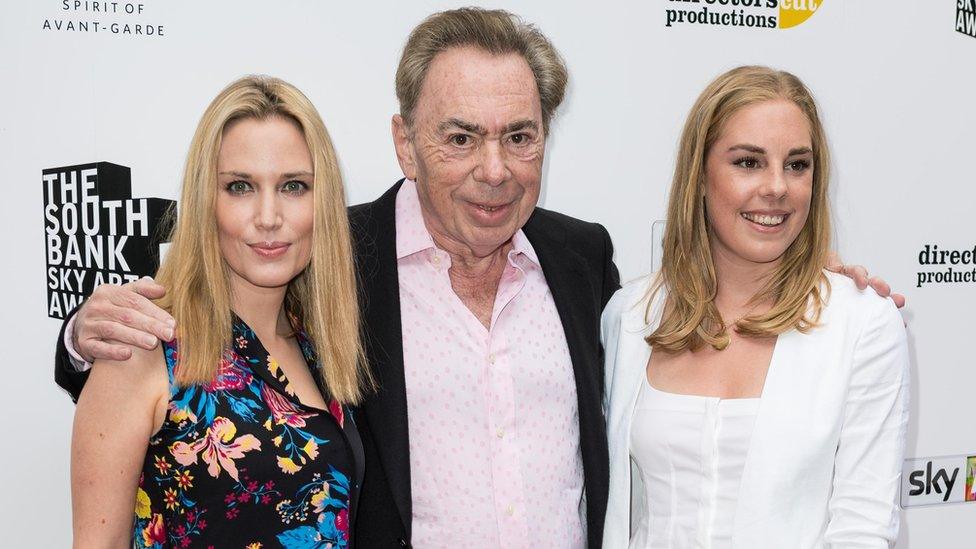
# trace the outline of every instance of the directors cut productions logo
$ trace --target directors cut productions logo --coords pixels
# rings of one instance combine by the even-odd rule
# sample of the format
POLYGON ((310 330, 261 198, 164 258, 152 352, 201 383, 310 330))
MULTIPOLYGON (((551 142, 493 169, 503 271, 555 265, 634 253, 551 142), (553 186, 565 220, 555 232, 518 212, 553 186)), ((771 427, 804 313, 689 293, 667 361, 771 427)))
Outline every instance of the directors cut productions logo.
POLYGON ((963 34, 976 38, 976 0, 956 0, 956 21, 955 30, 963 34))
POLYGON ((159 264, 159 245, 169 234, 165 213, 176 205, 175 201, 157 198, 132 198, 130 168, 106 162, 42 169, 47 270, 48 317, 61 319, 88 296, 100 283, 120 284, 155 274, 159 264))
POLYGON ((969 249, 941 249, 939 245, 925 244, 918 255, 918 262, 921 268, 917 273, 917 288, 927 285, 936 284, 947 284, 976 283, 976 245, 969 249))
POLYGON ((969 455, 906 459, 903 464, 901 480, 901 508, 917 506, 976 501, 976 485, 973 480, 976 475, 976 456, 969 455))
POLYGON ((797 26, 805 22, 820 8, 824 0, 665 0, 665 27, 695 25, 755 28, 760 29, 784 29, 797 26))

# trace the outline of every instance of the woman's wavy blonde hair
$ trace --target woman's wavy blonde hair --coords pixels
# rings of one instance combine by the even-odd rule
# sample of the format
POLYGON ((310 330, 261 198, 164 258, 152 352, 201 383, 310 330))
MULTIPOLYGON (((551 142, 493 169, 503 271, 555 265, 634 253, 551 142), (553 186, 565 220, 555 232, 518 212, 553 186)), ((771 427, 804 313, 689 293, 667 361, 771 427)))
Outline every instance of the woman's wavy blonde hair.
POLYGON ((740 109, 759 102, 782 99, 793 102, 806 116, 810 127, 813 155, 813 186, 808 217, 796 240, 787 248, 780 263, 749 304, 773 301, 770 311, 737 320, 733 328, 740 334, 751 337, 774 336, 794 328, 804 333, 816 325, 829 291, 829 284, 823 271, 830 246, 831 229, 828 199, 829 155, 825 133, 812 95, 799 78, 787 72, 760 66, 743 66, 728 71, 711 82, 697 99, 686 120, 680 142, 670 194, 663 245, 662 267, 651 288, 647 312, 650 318, 654 295, 663 290, 665 298, 660 324, 646 340, 652 347, 670 352, 697 349, 706 344, 720 350, 730 342, 729 330, 714 303, 717 288, 715 271, 709 245, 709 230, 705 209, 706 157, 711 147, 719 138, 726 122, 740 109))
POLYGON ((310 264, 287 286, 285 309, 301 323, 317 353, 320 379, 330 397, 342 403, 358 403, 365 388, 372 385, 360 337, 360 322, 353 254, 342 181, 333 145, 324 124, 312 103, 297 88, 282 80, 265 76, 247 76, 231 83, 210 103, 198 124, 186 160, 178 216, 172 230, 172 243, 155 279, 167 288, 167 294, 158 303, 176 319, 179 354, 176 381, 182 385, 209 382, 215 378, 222 354, 232 339, 232 315, 228 268, 219 251, 215 211, 217 192, 217 161, 224 130, 236 120, 281 117, 295 122, 301 129, 313 160, 314 181, 312 188, 314 207, 310 264))

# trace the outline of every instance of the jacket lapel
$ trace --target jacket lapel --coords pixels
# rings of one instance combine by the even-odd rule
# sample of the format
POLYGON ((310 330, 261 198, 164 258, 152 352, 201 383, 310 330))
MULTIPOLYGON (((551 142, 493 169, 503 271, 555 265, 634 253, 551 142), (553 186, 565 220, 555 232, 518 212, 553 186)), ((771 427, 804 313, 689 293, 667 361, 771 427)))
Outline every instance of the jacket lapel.
POLYGON ((584 472, 588 541, 590 546, 598 546, 601 540, 609 473, 606 449, 606 434, 602 408, 602 370, 600 362, 599 319, 601 304, 586 301, 601 294, 581 266, 586 264, 586 260, 566 245, 566 235, 561 227, 545 223, 535 214, 522 229, 539 258, 544 275, 562 324, 574 371, 580 432, 580 449, 584 472))
POLYGON ((360 279, 365 343, 367 356, 379 387, 375 395, 369 395, 361 407, 365 414, 380 461, 386 473, 392 495, 398 509, 409 539, 412 517, 408 419, 406 401, 398 275, 396 259, 395 214, 396 194, 402 184, 402 180, 367 208, 362 216, 353 216, 358 273, 360 279))

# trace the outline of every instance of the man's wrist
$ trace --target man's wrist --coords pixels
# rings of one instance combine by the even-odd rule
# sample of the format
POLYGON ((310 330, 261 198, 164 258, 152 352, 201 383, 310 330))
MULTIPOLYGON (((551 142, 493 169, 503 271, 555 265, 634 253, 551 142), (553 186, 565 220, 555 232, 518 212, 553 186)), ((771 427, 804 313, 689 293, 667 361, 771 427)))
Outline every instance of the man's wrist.
POLYGON ((73 330, 76 316, 72 316, 68 321, 64 333, 64 344, 69 356, 69 361, 72 367, 78 372, 83 372, 87 371, 91 368, 92 364, 85 360, 75 349, 73 339, 73 330))

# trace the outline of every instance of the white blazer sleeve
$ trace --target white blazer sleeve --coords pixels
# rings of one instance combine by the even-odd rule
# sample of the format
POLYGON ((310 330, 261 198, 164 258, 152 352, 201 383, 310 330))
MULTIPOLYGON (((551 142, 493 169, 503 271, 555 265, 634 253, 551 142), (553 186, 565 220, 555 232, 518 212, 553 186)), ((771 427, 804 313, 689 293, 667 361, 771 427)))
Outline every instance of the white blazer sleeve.
POLYGON ((828 547, 858 548, 891 547, 898 533, 899 512, 896 503, 907 430, 909 393, 908 348, 903 320, 891 301, 871 303, 873 311, 855 346, 842 429, 836 456, 832 494, 828 502, 829 518, 824 540, 828 547))

